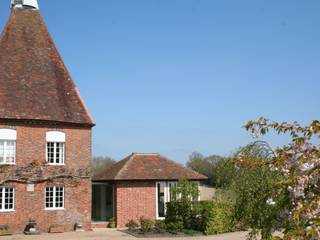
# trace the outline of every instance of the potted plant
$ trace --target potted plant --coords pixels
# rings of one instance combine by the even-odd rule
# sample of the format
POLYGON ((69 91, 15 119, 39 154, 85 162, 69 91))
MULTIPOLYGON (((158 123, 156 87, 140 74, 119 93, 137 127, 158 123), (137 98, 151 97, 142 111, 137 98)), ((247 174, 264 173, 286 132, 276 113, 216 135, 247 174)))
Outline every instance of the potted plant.
POLYGON ((111 218, 109 222, 109 226, 108 224, 109 228, 116 228, 115 218, 111 218))
POLYGON ((10 229, 8 225, 0 225, 0 236, 3 236, 12 235, 10 229))

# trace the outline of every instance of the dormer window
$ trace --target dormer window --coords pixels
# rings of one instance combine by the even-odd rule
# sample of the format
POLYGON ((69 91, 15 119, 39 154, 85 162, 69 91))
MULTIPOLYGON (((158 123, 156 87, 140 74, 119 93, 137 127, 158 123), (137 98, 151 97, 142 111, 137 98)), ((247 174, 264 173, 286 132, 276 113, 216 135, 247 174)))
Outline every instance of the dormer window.
POLYGON ((46 159, 49 165, 64 165, 65 151, 65 144, 66 138, 65 133, 56 131, 51 131, 46 133, 46 143, 47 141, 46 148, 46 159))
POLYGON ((0 129, 0 165, 11 164, 15 164, 16 162, 16 139, 17 137, 16 130, 10 129, 0 129))

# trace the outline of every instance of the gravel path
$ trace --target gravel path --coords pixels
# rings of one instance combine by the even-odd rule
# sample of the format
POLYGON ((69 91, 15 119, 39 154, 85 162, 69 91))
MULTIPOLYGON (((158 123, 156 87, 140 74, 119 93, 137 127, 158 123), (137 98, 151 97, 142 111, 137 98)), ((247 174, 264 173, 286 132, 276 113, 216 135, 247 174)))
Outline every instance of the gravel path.
MULTIPOLYGON (((135 240, 139 239, 144 240, 155 240, 155 238, 137 238, 115 230, 105 229, 98 229, 91 232, 74 233, 76 232, 57 234, 43 234, 36 236, 29 236, 19 235, 0 237, 0 240, 135 240)), ((161 238, 161 240, 194 240, 192 239, 201 240, 246 240, 246 233, 242 232, 237 232, 235 233, 231 233, 219 235, 212 236, 194 237, 168 238, 161 238)))

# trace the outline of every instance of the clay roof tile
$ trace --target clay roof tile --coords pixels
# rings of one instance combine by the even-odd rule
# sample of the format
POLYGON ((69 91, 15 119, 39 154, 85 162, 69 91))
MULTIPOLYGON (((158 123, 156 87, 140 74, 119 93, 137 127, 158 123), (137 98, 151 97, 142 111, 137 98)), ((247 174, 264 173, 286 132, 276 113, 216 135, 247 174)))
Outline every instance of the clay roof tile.
POLYGON ((112 166, 102 171, 93 178, 96 181, 103 181, 126 180, 177 180, 181 179, 198 180, 204 180, 208 178, 203 175, 185 167, 169 159, 158 154, 134 153, 127 157, 123 160, 118 162, 112 166))
POLYGON ((36 120, 60 122, 76 124, 81 124, 94 125, 94 121, 90 114, 73 81, 59 53, 38 10, 19 8, 13 8, 11 15, 0 37, 0 119, 11 120, 36 120))

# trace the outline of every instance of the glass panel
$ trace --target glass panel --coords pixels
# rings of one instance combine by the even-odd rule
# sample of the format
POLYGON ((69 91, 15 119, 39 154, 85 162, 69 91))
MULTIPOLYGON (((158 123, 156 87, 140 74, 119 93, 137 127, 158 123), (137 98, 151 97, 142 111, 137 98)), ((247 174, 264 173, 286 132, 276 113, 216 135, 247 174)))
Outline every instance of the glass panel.
POLYGON ((14 192, 13 188, 5 188, 5 204, 4 209, 7 210, 13 210, 13 202, 14 198, 13 193, 14 192))
POLYGON ((165 183, 157 183, 157 194, 158 210, 158 217, 165 217, 165 183))
POLYGON ((48 142, 47 145, 47 159, 48 163, 54 163, 54 143, 52 142, 48 142))
MULTIPOLYGON (((173 188, 177 186, 177 182, 169 182, 168 185, 168 201, 170 202, 174 200, 172 195, 171 192, 173 188)), ((179 198, 178 196, 177 198, 179 198)))
POLYGON ((3 194, 4 188, 0 188, 0 210, 3 210, 3 204, 2 206, 3 198, 3 194))
POLYGON ((63 187, 56 187, 56 193, 55 198, 56 206, 54 207, 59 208, 63 208, 64 204, 64 192, 63 187))
POLYGON ((47 159, 48 163, 57 164, 63 164, 64 162, 64 148, 65 144, 64 143, 52 142, 47 142, 47 159))
POLYGON ((54 191, 53 187, 47 187, 46 190, 46 208, 52 208, 54 207, 53 202, 54 204, 54 191))
POLYGON ((97 222, 105 222, 110 220, 110 219, 114 217, 113 200, 113 185, 109 184, 93 184, 92 189, 92 221, 97 222))
POLYGON ((0 140, 0 163, 4 163, 4 141, 0 140))
POLYGON ((65 144, 64 143, 60 143, 61 147, 60 145, 60 163, 63 164, 64 162, 64 148, 65 144))
POLYGON ((6 151, 5 162, 8 163, 15 163, 15 143, 16 145, 15 141, 6 141, 6 151))
POLYGON ((60 152, 60 143, 56 143, 56 150, 55 163, 58 164, 60 163, 60 155, 61 157, 60 152))

